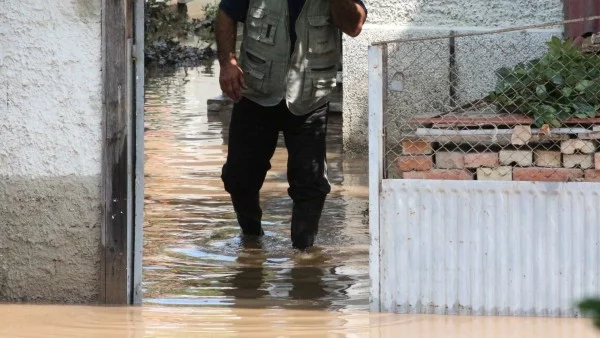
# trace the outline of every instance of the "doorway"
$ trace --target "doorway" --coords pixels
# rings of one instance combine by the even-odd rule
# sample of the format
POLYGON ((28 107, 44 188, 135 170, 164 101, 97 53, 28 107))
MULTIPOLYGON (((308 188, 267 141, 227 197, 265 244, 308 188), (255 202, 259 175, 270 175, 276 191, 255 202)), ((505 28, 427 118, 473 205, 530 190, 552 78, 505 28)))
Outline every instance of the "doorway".
MULTIPOLYGON (((330 114, 328 133, 328 173, 332 188, 326 204, 315 249, 307 253, 298 253, 291 249, 289 230, 292 203, 287 194, 286 165, 287 155, 281 138, 261 195, 266 236, 260 243, 245 243, 240 237, 233 210, 220 180, 220 171, 226 155, 231 105, 225 105, 210 111, 206 101, 220 94, 218 82, 218 63, 210 59, 196 67, 176 67, 164 72, 150 72, 144 67, 143 38, 144 0, 130 0, 134 5, 129 20, 135 28, 127 39, 134 57, 123 81, 130 84, 131 107, 124 124, 127 155, 117 153, 118 147, 111 148, 115 153, 128 159, 118 173, 127 177, 125 186, 112 181, 112 196, 107 196, 106 245, 106 271, 118 272, 106 278, 107 289, 116 289, 118 285, 128 285, 117 293, 129 304, 146 304, 267 308, 369 311, 368 249, 369 243, 367 217, 368 195, 367 158, 346 158, 342 144, 342 115, 338 112, 330 114), (131 202, 119 205, 115 222, 113 200, 131 202)), ((124 134, 114 133, 117 139, 124 134)))

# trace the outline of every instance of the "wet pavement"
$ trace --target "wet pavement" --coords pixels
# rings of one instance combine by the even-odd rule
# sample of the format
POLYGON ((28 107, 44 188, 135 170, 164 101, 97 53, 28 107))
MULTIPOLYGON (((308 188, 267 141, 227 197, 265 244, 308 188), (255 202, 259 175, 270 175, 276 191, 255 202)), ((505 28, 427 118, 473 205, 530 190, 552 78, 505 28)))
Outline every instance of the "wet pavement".
POLYGON ((226 158, 227 132, 230 110, 224 109, 218 112, 207 112, 207 99, 220 95, 218 80, 213 73, 217 67, 211 64, 192 70, 182 70, 167 76, 149 76, 146 85, 146 175, 144 245, 144 301, 148 304, 206 306, 222 306, 254 308, 314 309, 368 311, 368 228, 366 211, 368 204, 366 158, 344 158, 342 148, 342 117, 338 114, 331 115, 328 133, 328 173, 333 189, 326 203, 315 248, 305 254, 291 249, 289 224, 292 204, 287 194, 286 167, 287 155, 281 138, 262 192, 263 222, 266 235, 259 244, 248 246, 241 243, 238 226, 231 205, 220 178, 221 168, 226 158))

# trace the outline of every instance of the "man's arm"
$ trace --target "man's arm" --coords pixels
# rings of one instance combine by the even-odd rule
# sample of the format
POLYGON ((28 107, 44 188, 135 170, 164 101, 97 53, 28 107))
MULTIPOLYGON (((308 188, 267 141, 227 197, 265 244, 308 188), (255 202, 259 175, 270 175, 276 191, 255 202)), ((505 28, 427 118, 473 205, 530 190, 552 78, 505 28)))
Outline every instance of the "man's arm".
POLYGON ((362 30, 362 26, 366 20, 366 10, 355 0, 329 0, 331 5, 331 12, 333 23, 345 33, 352 37, 358 36, 362 30))
POLYGON ((229 97, 236 101, 241 100, 241 88, 246 88, 243 77, 243 73, 237 62, 235 49, 237 32, 237 22, 232 18, 223 10, 219 10, 216 19, 216 34, 217 50, 220 67, 220 83, 222 91, 229 97))

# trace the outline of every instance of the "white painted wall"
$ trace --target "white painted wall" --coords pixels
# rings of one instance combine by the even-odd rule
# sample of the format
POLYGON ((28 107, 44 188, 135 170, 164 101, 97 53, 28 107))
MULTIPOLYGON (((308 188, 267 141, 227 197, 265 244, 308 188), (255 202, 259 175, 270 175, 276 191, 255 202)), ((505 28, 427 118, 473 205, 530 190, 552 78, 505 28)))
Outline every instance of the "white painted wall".
POLYGON ((562 0, 530 0, 526 1, 500 0, 493 1, 487 0, 406 0, 400 1, 378 0, 365 0, 369 13, 369 23, 376 25, 390 25, 394 26, 410 24, 415 26, 460 27, 470 26, 477 27, 499 27, 525 25, 542 22, 560 20, 563 14, 562 0))
POLYGON ((0 5, 0 301, 30 301, 84 303, 94 302, 98 297, 98 281, 100 269, 100 230, 102 210, 101 177, 102 137, 101 0, 1 0, 0 5))
MULTIPOLYGON (((503 0, 496 1, 484 0, 404 0, 400 1, 378 0, 364 0, 369 12, 367 22, 361 35, 356 38, 344 37, 344 143, 346 152, 365 153, 367 148, 367 112, 368 92, 367 49, 371 42, 394 39, 443 35, 448 35, 452 29, 458 33, 505 27, 528 25, 563 20, 563 4, 561 0, 537 0, 525 1, 503 0)), ((420 67, 448 73, 439 66, 448 62, 445 55, 436 55, 425 58, 411 50, 411 46, 401 46, 389 63, 401 66, 421 56, 421 60, 411 67, 420 67)), ((516 40, 535 41, 533 48, 544 48, 543 44, 551 35, 560 34, 560 30, 551 29, 532 33, 524 39, 509 37, 500 41, 490 41, 500 46, 517 48, 510 44, 516 40)), ((486 60, 481 58, 474 60, 480 62, 479 66, 475 63, 475 68, 484 66, 483 62, 501 64, 503 60, 486 60)), ((473 57, 461 61, 460 54, 456 56, 460 66, 466 62, 473 64, 473 57)), ((436 91, 439 84, 430 83, 431 91, 436 91)), ((466 58, 473 53, 462 53, 466 58)), ((527 45, 522 48, 532 48, 527 45)))
POLYGON ((100 173, 101 145, 101 19, 100 11, 101 0, 66 0, 50 1, 28 0, 5 0, 0 3, 0 145, 0 175, 14 175, 34 178, 67 175, 96 175, 100 173))

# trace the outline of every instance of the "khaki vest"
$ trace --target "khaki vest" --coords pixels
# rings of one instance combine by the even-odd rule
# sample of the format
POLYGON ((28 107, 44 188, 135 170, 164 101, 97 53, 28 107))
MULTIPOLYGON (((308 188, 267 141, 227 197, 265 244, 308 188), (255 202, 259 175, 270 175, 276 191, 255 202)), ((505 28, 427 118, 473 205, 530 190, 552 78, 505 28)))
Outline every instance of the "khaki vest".
POLYGON ((242 91, 243 96, 263 106, 275 106, 285 99, 291 112, 296 115, 303 115, 326 103, 332 90, 336 85, 336 78, 339 60, 340 40, 340 32, 332 23, 329 0, 307 0, 296 22, 297 39, 293 53, 290 57, 291 46, 288 4, 288 0, 250 0, 239 59, 248 89, 242 91))

